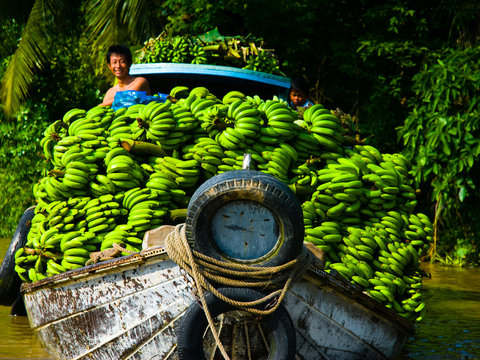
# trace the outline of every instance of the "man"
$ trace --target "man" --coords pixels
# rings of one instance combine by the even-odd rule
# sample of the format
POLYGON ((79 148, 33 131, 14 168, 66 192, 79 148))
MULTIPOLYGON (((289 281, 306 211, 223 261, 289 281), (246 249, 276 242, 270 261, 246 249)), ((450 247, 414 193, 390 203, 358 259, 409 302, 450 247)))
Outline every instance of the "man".
POLYGON ((129 74, 129 71, 132 64, 132 54, 128 47, 121 45, 111 45, 108 50, 106 57, 108 66, 117 79, 117 84, 109 89, 100 105, 111 106, 114 101, 115 94, 120 91, 130 90, 141 91, 145 91, 147 96, 151 94, 150 87, 147 79, 140 77, 136 77, 129 74))

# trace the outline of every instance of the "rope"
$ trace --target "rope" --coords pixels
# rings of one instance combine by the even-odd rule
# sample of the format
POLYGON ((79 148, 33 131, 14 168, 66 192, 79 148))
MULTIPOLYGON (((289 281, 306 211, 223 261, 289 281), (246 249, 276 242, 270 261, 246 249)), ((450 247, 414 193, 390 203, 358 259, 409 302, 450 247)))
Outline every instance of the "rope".
POLYGON ((208 291, 225 302, 233 306, 256 315, 264 316, 272 313, 279 307, 292 283, 297 278, 301 276, 308 266, 308 252, 305 247, 301 254, 296 258, 287 263, 278 266, 261 268, 249 265, 222 261, 213 258, 191 249, 185 234, 185 224, 179 224, 167 236, 165 240, 165 248, 172 260, 193 277, 199 298, 215 339, 224 358, 230 359, 221 343, 212 318, 204 297, 204 289, 208 291), (260 299, 248 302, 238 301, 222 295, 209 281, 232 287, 255 287, 264 289, 269 288, 275 289, 260 299), (272 300, 263 310, 254 307, 270 300, 272 300))

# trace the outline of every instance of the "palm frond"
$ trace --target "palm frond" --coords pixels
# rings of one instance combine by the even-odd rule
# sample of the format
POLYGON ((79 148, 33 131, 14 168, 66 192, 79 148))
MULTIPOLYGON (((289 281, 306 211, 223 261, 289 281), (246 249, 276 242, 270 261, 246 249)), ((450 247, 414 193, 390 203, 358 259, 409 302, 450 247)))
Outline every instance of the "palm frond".
POLYGON ((140 44, 146 37, 145 33, 151 28, 152 18, 152 14, 148 12, 149 8, 153 5, 152 1, 144 0, 87 0, 84 5, 84 13, 88 36, 92 43, 92 48, 99 52, 96 57, 99 61, 96 65, 98 73, 106 77, 112 77, 107 67, 104 56, 109 46, 120 43, 129 46, 133 44, 140 44))
POLYGON ((122 40, 118 38, 119 30, 119 15, 118 17, 120 0, 87 0, 85 6, 85 16, 89 37, 95 44, 97 48, 103 49, 122 40))
POLYGON ((4 113, 8 116, 11 116, 20 109, 23 102, 28 98, 29 88, 32 82, 35 72, 42 69, 48 62, 49 57, 48 51, 51 40, 55 35, 55 26, 59 11, 63 6, 62 1, 58 0, 36 0, 33 5, 29 15, 18 46, 7 68, 3 80, 2 78, 1 95, 4 113))
POLYGON ((33 6, 29 16, 18 47, 11 60, 3 78, 1 94, 4 112, 8 117, 17 111, 28 96, 28 91, 35 70, 40 69, 44 66, 46 60, 45 49, 47 49, 45 35, 44 31, 39 31, 42 27, 42 23, 44 12, 44 7, 42 1, 36 1, 33 6))
POLYGON ((152 16, 152 6, 158 6, 157 1, 139 0, 87 0, 84 7, 87 30, 90 39, 92 39, 93 47, 98 49, 103 52, 112 44, 124 43, 128 46, 132 41, 137 44, 142 43, 149 36, 153 36, 154 27, 154 16, 152 16))
POLYGON ((119 37, 118 14, 118 7, 121 0, 87 0, 84 4, 84 15, 86 26, 86 30, 88 38, 92 44, 92 49, 97 52, 98 63, 96 64, 97 74, 102 74, 108 78, 109 73, 105 63, 104 56, 102 56, 110 45, 119 43, 124 41, 119 37))
POLYGON ((120 18, 123 24, 125 24, 134 41, 139 41, 146 40, 147 36, 152 36, 152 22, 151 9, 156 6, 155 2, 144 0, 132 0, 128 1, 124 1, 120 14, 120 18))

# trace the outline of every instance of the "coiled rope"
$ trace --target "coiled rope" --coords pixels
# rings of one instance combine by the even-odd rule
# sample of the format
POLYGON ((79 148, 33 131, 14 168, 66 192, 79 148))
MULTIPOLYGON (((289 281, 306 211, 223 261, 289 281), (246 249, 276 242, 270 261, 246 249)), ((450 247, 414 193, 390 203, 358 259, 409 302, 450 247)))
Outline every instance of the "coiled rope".
POLYGON ((273 313, 280 305, 293 281, 301 276, 307 268, 309 263, 309 253, 305 247, 298 257, 282 265, 270 267, 259 267, 243 264, 221 261, 191 249, 185 234, 185 224, 178 224, 167 236, 165 240, 165 248, 170 258, 189 274, 194 280, 199 299, 202 305, 213 335, 225 359, 230 359, 221 343, 212 318, 204 297, 204 290, 208 291, 226 303, 256 315, 265 316, 273 313), (252 287, 266 289, 273 289, 270 293, 257 300, 248 302, 239 301, 226 297, 213 286, 211 281, 217 284, 226 285, 230 287, 252 287), (255 307, 270 300, 270 304, 263 309, 255 307))

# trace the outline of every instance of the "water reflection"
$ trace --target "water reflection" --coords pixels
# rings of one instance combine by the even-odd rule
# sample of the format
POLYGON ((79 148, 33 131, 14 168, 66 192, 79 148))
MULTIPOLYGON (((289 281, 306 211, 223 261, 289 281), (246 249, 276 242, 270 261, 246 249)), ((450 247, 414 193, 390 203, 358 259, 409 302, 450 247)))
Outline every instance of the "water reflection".
MULTIPOLYGON (((54 359, 42 346, 37 338, 32 331, 27 317, 23 316, 10 316, 11 307, 0 306, 0 339, 0 359, 44 359, 54 359)), ((0 258, 2 262, 9 246, 11 239, 0 238, 0 258)))
POLYGON ((0 335, 2 339, 0 342, 0 359, 4 358, 13 359, 53 359, 53 357, 43 348, 38 340, 33 334, 28 321, 27 317, 21 316, 10 316, 10 307, 0 306, 0 335))
POLYGON ((424 321, 417 325, 415 337, 407 343, 405 359, 436 359, 440 360, 455 359, 480 359, 480 269, 458 269, 436 265, 424 264, 424 269, 432 275, 432 279, 424 279, 424 295, 428 308, 424 321))

